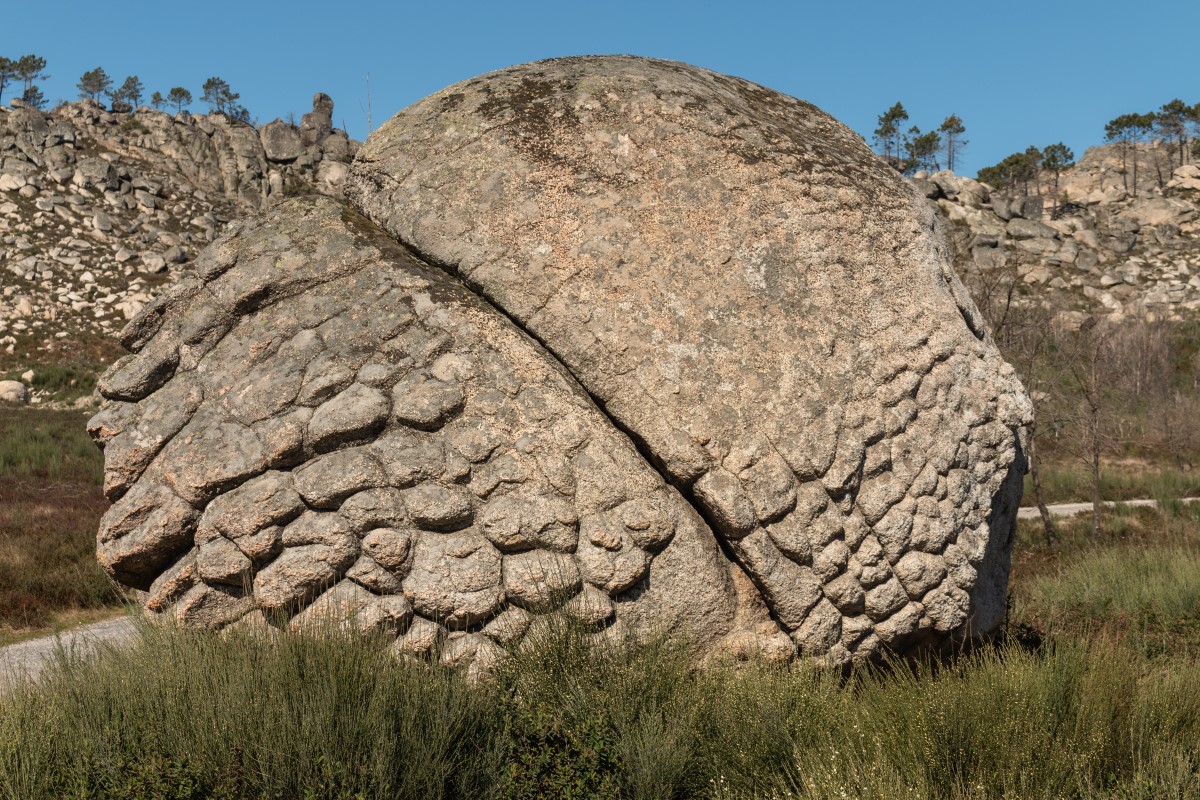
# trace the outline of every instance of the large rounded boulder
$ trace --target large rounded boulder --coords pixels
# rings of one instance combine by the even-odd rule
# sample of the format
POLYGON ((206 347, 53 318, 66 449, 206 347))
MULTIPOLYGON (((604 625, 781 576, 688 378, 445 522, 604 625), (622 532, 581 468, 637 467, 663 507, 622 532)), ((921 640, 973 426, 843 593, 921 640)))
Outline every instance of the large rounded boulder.
POLYGON ((811 105, 753 84, 678 63, 627 57, 586 57, 522 65, 454 85, 404 110, 373 134, 357 155, 346 190, 354 211, 326 201, 298 200, 230 233, 200 260, 196 275, 130 325, 125 338, 137 354, 113 367, 100 388, 113 401, 92 424, 107 449, 107 490, 118 499, 100 531, 100 559, 123 582, 149 589, 148 603, 189 621, 220 626, 254 611, 273 620, 352 613, 416 651, 443 637, 468 656, 507 642, 539 615, 567 610, 615 632, 684 628, 707 648, 799 653, 839 663, 987 634, 1002 621, 1030 403, 950 267, 930 207, 852 132, 811 105))

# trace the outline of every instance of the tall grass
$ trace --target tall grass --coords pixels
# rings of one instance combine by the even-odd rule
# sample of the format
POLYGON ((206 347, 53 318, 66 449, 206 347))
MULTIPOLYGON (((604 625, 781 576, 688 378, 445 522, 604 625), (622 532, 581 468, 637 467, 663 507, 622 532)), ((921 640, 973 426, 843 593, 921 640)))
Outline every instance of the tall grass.
POLYGON ((1174 500, 1155 508, 1116 505, 1104 512, 1101 541, 1092 540, 1090 514, 1058 520, 1058 545, 1045 547, 1038 521, 1023 521, 1019 528, 1011 582, 1012 622, 1032 627, 1051 637, 1117 638, 1139 651, 1174 656, 1200 655, 1200 504, 1182 504, 1174 500))
POLYGON ((33 800, 52 797, 611 798, 893 798, 1196 797, 1200 790, 1200 664, 1181 659, 1164 671, 1125 647, 1077 642, 1035 653, 1013 648, 979 651, 948 665, 892 665, 844 677, 802 666, 787 669, 756 663, 698 668, 685 647, 667 642, 600 644, 565 626, 518 650, 487 683, 470 684, 459 671, 393 660, 377 643, 322 634, 262 638, 149 629, 139 644, 93 661, 63 659, 40 686, 23 688, 0 701, 0 797, 33 800))
POLYGON ((103 458, 99 450, 91 441, 86 431, 86 416, 76 411, 12 408, 0 409, 0 481, 33 480, 100 485, 103 479, 103 458))
POLYGON ((1021 591, 1028 603, 1047 619, 1065 619, 1075 617, 1099 619, 1116 615, 1127 616, 1151 615, 1162 619, 1176 619, 1200 613, 1200 549, 1177 546, 1163 546, 1150 549, 1130 548, 1100 550, 1070 561, 1055 575, 1042 575, 1021 591))
MULTIPOLYGON (((1106 464, 1101 472, 1101 495, 1104 500, 1115 501, 1137 499, 1175 499, 1183 497, 1200 496, 1200 471, 1187 470, 1161 465, 1135 468, 1106 464)), ((1084 466, 1073 462, 1044 464, 1041 471, 1041 479, 1044 501, 1049 504, 1073 502, 1090 502, 1092 494, 1091 475, 1084 466)), ((1023 504, 1028 505, 1035 503, 1031 476, 1026 475, 1023 504)))
POLYGON ((0 715, 0 796, 7 798, 92 797, 356 797, 368 791, 375 797, 475 797, 485 788, 475 783, 496 772, 496 760, 490 751, 499 721, 482 693, 468 690, 454 672, 400 666, 380 647, 335 636, 283 636, 269 642, 244 635, 225 638, 193 632, 147 629, 140 644, 89 663, 63 655, 42 687, 17 691, 5 700, 0 715))
POLYGON ((0 412, 0 637, 8 631, 45 627, 57 612, 79 609, 91 609, 118 603, 119 595, 95 559, 95 537, 99 520, 109 505, 101 493, 102 456, 86 435, 84 415, 77 412, 30 409, 7 409, 0 412))
POLYGON ((34 370, 32 385, 35 389, 53 394, 59 399, 72 399, 91 394, 104 367, 95 363, 77 364, 52 364, 42 366, 34 370))

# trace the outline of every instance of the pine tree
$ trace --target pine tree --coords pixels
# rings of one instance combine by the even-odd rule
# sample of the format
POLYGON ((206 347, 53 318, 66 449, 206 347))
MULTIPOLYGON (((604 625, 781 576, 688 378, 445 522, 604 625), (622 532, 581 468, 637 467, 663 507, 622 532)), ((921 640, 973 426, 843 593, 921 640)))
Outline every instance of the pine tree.
POLYGON ((77 84, 80 99, 97 100, 101 94, 107 94, 110 90, 113 83, 103 68, 98 67, 84 73, 77 84))
POLYGON ((959 156, 969 142, 962 137, 966 129, 961 119, 956 114, 952 114, 944 120, 939 129, 941 136, 941 146, 946 158, 946 169, 954 171, 956 162, 959 156))
POLYGON ((901 124, 910 118, 902 103, 898 102, 877 118, 878 126, 875 132, 875 140, 877 147, 881 148, 883 157, 894 165, 899 164, 900 160, 902 139, 901 130, 901 124))
POLYGON ((1022 187, 1024 192, 1028 194, 1030 180, 1036 181, 1037 172, 1043 157, 1041 151, 1032 146, 1024 152, 1010 154, 998 164, 979 170, 977 179, 999 190, 1013 193, 1019 183, 1022 187))
POLYGON ((161 110, 166 103, 167 102, 159 91, 154 91, 151 96, 150 101, 151 106, 156 110, 161 110))
POLYGON ((1032 177, 1037 195, 1041 195, 1040 180, 1040 176, 1043 165, 1044 155, 1036 146, 1030 145, 1023 154, 1026 158, 1025 173, 1032 177))
POLYGON ((937 154, 941 148, 941 137, 937 131, 921 132, 918 126, 913 125, 906 133, 903 145, 906 155, 903 164, 903 172, 910 175, 918 170, 936 171, 938 169, 937 154))
POLYGON ((29 93, 34 86, 35 81, 50 77, 43 72, 46 66, 45 58, 30 54, 20 56, 15 65, 16 77, 22 82, 24 92, 29 93))
POLYGON ((1193 134, 1192 155, 1195 157, 1200 157, 1200 102, 1198 102, 1189 109, 1188 122, 1193 134))
POLYGON ((43 109, 46 104, 46 100, 42 92, 36 84, 32 84, 24 90, 21 100, 34 108, 43 109))
POLYGON ((186 88, 177 86, 170 89, 166 101, 176 106, 176 113, 181 112, 183 108, 189 105, 193 101, 192 94, 186 88))
POLYGON ((1060 177, 1062 172, 1074 165, 1074 153, 1062 141, 1048 146, 1042 151, 1042 163, 1045 169, 1050 170, 1054 175, 1054 212, 1057 213, 1058 205, 1058 190, 1060 177))
POLYGON ((1130 113, 1121 115, 1108 122, 1105 127, 1105 141, 1112 143, 1119 143, 1121 147, 1123 182, 1126 190, 1136 193, 1138 180, 1138 167, 1139 163, 1138 144, 1146 139, 1154 128, 1156 115, 1152 112, 1147 114, 1130 113), (1132 184, 1131 186, 1129 176, 1129 161, 1132 161, 1132 184))
POLYGON ((232 107, 236 106, 236 102, 241 95, 232 92, 231 88, 227 82, 217 77, 210 77, 203 86, 202 102, 209 104, 212 109, 224 114, 228 114, 232 107))
POLYGON ((976 178, 979 182, 984 183, 995 189, 999 190, 1004 188, 1004 179, 1003 172, 999 164, 979 169, 977 173, 976 178))
POLYGON ((1136 192, 1137 178, 1137 172, 1139 159, 1137 145, 1148 138, 1154 126, 1156 116, 1152 111, 1144 114, 1131 114, 1132 138, 1134 147, 1133 152, 1133 170, 1134 189, 1136 192))
POLYGON ((231 103, 227 109, 226 114, 230 119, 252 125, 249 110, 245 107, 236 103, 231 103))
POLYGON ((8 83, 17 77, 17 64, 12 59, 5 57, 0 57, 0 103, 2 103, 4 90, 8 83))
POLYGON ((126 78, 122 85, 115 91, 109 94, 114 103, 122 102, 127 104, 132 108, 136 108, 139 104, 144 91, 144 86, 138 76, 134 75, 126 78))
POLYGON ((1177 98, 1163 105, 1155 115, 1154 128, 1163 140, 1168 143, 1174 142, 1178 146, 1179 161, 1180 167, 1186 162, 1187 126, 1192 109, 1177 98))
MULTIPOLYGON (((1130 189, 1127 175, 1128 171, 1128 154, 1130 147, 1134 143, 1135 131, 1135 121, 1137 114, 1123 114, 1109 121, 1105 126, 1105 141, 1112 143, 1119 143, 1122 157, 1122 170, 1123 182, 1127 191, 1130 189)), ((1136 191, 1136 151, 1135 154, 1135 163, 1133 192, 1136 191)))

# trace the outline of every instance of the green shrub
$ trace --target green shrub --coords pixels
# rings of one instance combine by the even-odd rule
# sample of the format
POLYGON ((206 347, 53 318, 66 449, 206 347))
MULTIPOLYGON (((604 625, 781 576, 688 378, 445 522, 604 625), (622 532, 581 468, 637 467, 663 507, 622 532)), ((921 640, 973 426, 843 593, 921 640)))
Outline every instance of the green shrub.
POLYGON ((127 132, 132 132, 134 131, 142 133, 149 132, 149 129, 141 122, 133 116, 129 116, 120 123, 121 130, 127 132))
POLYGON ((619 796, 618 777, 621 765, 611 724, 602 718, 590 716, 569 721, 561 709, 540 703, 529 705, 518 700, 507 705, 510 728, 508 752, 499 795, 506 800, 534 800, 551 797, 567 800, 602 800, 619 796))

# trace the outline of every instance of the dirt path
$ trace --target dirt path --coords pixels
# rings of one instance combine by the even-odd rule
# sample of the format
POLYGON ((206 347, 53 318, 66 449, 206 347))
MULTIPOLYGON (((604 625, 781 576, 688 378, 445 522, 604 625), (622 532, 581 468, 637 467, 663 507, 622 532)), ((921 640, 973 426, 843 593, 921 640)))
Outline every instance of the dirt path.
MULTIPOLYGON (((1071 516, 1092 511, 1092 505, 1089 501, 1078 503, 1065 503, 1048 505, 1047 507, 1051 515, 1056 517, 1071 516)), ((1151 499, 1136 499, 1124 501, 1106 501, 1102 504, 1109 509, 1119 504, 1134 507, 1157 507, 1158 501, 1151 499)), ((1018 519, 1035 519, 1039 517, 1039 512, 1036 506, 1020 507, 1018 514, 1018 519)), ((1185 503, 1200 502, 1200 498, 1194 497, 1181 498, 1180 502, 1185 503)))
POLYGON ((18 643, 0 648, 0 689, 22 679, 36 679, 54 656, 60 646, 67 652, 84 654, 94 652, 100 643, 119 643, 131 640, 137 631, 131 617, 120 617, 85 625, 53 635, 18 643))

